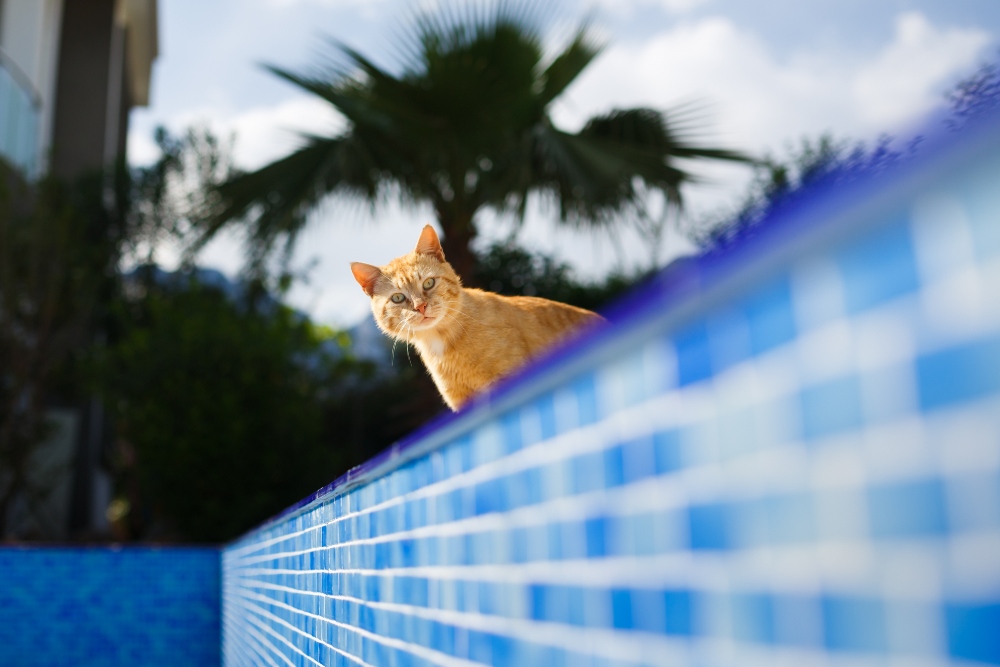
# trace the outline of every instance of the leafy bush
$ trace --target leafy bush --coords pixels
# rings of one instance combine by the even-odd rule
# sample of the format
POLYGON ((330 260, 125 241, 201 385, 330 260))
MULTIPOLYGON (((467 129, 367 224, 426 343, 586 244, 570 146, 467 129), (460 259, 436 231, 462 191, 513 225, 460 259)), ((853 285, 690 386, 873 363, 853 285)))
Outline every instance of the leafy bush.
POLYGON ((491 246, 477 257, 475 281, 487 290, 507 295, 537 296, 597 311, 645 278, 647 274, 639 273, 633 275, 613 274, 602 282, 587 283, 578 281, 569 265, 543 253, 534 253, 511 243, 498 243, 491 246))
POLYGON ((117 421, 119 483, 135 511, 129 522, 131 536, 216 542, 234 537, 333 479, 345 466, 346 454, 324 435, 324 408, 352 377, 363 377, 368 369, 348 356, 330 354, 334 340, 292 310, 276 304, 235 303, 221 291, 192 282, 180 288, 154 285, 132 285, 133 296, 120 302, 117 341, 103 352, 94 366, 101 390, 117 421))

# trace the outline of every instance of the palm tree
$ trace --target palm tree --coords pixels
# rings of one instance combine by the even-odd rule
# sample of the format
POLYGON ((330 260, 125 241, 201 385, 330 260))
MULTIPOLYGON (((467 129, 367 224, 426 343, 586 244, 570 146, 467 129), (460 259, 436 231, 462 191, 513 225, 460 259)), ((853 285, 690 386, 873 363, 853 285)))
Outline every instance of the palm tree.
POLYGON ((523 218, 529 193, 548 195, 558 203, 560 222, 599 228, 641 211, 647 190, 660 191, 673 206, 681 206, 680 186, 692 177, 674 163, 676 158, 707 158, 746 161, 736 152, 692 145, 669 116, 648 108, 617 110, 590 119, 578 133, 556 128, 548 112, 555 101, 598 54, 601 48, 584 24, 556 57, 545 59, 541 35, 530 10, 501 4, 494 10, 470 10, 464 17, 451 10, 417 19, 415 32, 403 41, 400 73, 389 72, 347 46, 336 46, 342 64, 308 76, 269 66, 274 74, 328 101, 346 120, 346 128, 335 136, 307 136, 300 149, 256 171, 239 175, 219 186, 201 238, 205 241, 230 222, 241 220, 249 224, 251 259, 261 260, 282 241, 287 254, 310 212, 329 194, 353 197, 374 205, 392 196, 432 205, 444 236, 445 254, 463 279, 471 280, 475 259, 470 246, 477 233, 478 213, 485 208, 523 218))

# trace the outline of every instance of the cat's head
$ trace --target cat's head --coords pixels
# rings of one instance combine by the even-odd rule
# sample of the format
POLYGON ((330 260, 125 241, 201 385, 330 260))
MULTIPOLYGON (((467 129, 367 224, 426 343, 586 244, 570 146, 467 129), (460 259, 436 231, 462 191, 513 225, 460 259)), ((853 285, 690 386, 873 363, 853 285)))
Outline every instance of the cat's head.
POLYGON ((370 296, 373 313, 380 328, 391 336, 410 341, 416 336, 447 324, 457 312, 461 291, 461 280, 446 260, 438 236, 431 226, 427 225, 423 229, 414 251, 393 260, 383 267, 356 262, 351 263, 352 274, 365 292, 370 296))

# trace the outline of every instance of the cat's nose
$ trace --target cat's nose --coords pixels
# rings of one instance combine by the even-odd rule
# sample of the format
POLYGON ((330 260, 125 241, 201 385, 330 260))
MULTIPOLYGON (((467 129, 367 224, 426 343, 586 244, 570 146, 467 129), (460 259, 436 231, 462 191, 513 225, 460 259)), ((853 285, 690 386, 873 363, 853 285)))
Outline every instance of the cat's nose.
POLYGON ((426 303, 418 303, 420 304, 415 304, 415 308, 423 315, 425 312, 426 307, 426 303))

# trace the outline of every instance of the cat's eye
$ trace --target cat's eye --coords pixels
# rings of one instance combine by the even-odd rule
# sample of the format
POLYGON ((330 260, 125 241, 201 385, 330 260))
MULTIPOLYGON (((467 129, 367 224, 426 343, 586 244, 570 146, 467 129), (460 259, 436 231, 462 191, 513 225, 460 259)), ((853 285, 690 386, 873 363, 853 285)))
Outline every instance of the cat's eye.
POLYGON ((435 279, 433 278, 429 278, 424 281, 422 286, 424 290, 430 290, 435 284, 435 279))
POLYGON ((401 293, 396 293, 391 296, 391 300, 393 303, 400 304, 405 301, 405 296, 401 293))

